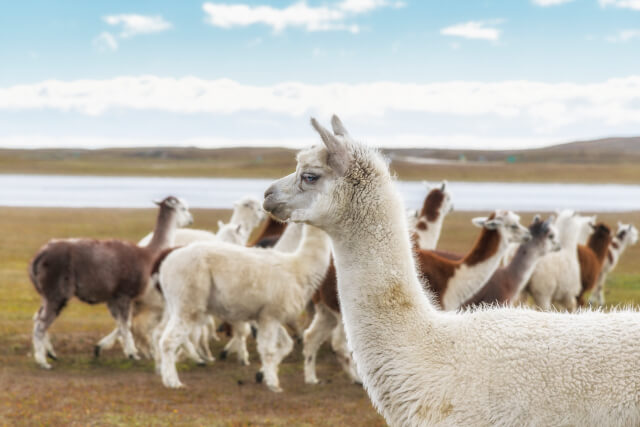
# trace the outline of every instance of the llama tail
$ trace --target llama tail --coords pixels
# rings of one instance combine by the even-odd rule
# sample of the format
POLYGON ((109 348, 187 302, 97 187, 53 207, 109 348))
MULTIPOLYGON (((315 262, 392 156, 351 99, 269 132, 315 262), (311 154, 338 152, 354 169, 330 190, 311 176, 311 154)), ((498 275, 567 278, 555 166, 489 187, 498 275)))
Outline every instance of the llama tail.
POLYGON ((39 281, 37 277, 38 273, 38 267, 42 259, 47 253, 47 249, 41 249, 30 263, 28 269, 29 276, 31 281, 36 289, 37 293, 42 293, 42 290, 40 286, 39 281))

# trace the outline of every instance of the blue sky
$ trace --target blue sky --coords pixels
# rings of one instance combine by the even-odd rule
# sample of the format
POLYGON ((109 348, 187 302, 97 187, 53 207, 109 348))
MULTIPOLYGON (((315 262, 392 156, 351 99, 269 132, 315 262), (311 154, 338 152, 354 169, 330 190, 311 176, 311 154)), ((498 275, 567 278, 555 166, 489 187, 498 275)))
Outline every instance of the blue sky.
POLYGON ((310 114, 326 120, 333 111, 342 117, 354 136, 377 145, 493 148, 538 146, 577 139, 640 134, 640 0, 413 1, 409 0, 245 1, 225 3, 214 1, 30 1, 6 3, 0 16, 0 147, 172 145, 224 146, 245 145, 282 145, 301 147, 315 140, 307 122, 310 114))

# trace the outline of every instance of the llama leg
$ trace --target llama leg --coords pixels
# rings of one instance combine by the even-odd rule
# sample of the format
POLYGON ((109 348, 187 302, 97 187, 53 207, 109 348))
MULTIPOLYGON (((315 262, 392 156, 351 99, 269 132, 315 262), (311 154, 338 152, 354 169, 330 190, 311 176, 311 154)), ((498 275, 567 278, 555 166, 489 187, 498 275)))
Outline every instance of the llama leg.
POLYGON ((246 342, 247 337, 251 334, 251 328, 248 322, 233 323, 233 331, 235 342, 233 351, 235 351, 237 355, 238 362, 246 366, 249 366, 249 354, 247 349, 246 342))
POLYGON ((576 311, 578 306, 578 302, 576 296, 566 295, 563 299, 563 303, 568 311, 572 313, 576 311))
MULTIPOLYGON (((282 326, 274 319, 269 319, 265 320, 261 320, 259 324, 259 333, 257 339, 257 346, 262 365, 260 370, 256 376, 256 380, 260 383, 263 379, 269 389, 275 392, 281 392, 282 390, 279 385, 279 380, 277 374, 278 361, 282 360, 282 354, 286 349, 286 339, 280 334, 288 335, 282 326)), ((291 349, 293 345, 289 337, 291 349)))
POLYGON ((46 359, 47 353, 47 331, 55 319, 66 303, 66 300, 58 301, 49 301, 43 298, 43 304, 34 316, 33 341, 34 357, 38 365, 45 369, 51 369, 51 365, 49 365, 46 359))
POLYGON ((155 372, 160 375, 161 373, 161 356, 162 354, 160 346, 160 340, 168 322, 168 314, 167 310, 165 310, 160 321, 156 326, 151 333, 151 345, 154 359, 155 367, 155 372))
POLYGON ((100 340, 94 348, 94 356, 98 358, 103 350, 108 350, 113 347, 120 336, 120 332, 118 326, 114 330, 100 340))
POLYGON ((310 384, 318 384, 319 381, 316 375, 316 361, 317 353, 321 345, 329 338, 334 327, 336 327, 336 318, 330 313, 328 308, 323 304, 318 304, 315 309, 315 313, 312 321, 309 327, 303 334, 303 345, 304 367, 305 383, 310 384))
POLYGON ((592 292, 589 300, 589 304, 597 304, 600 306, 604 306, 604 279, 602 275, 600 275, 596 285, 592 292))
POLYGON ((178 348, 187 340, 187 331, 185 323, 179 319, 179 315, 173 313, 170 317, 160 339, 159 345, 160 349, 161 368, 160 370, 163 383, 166 387, 173 388, 180 388, 185 386, 180 381, 177 373, 176 364, 176 360, 178 348))
POLYGON ((46 351, 48 357, 54 360, 57 360, 57 355, 54 350, 53 346, 50 340, 50 336, 48 332, 46 332, 44 338, 44 343, 46 351))
POLYGON ((357 372, 355 362, 353 358, 351 349, 349 348, 343 323, 342 322, 341 315, 337 314, 337 324, 332 333, 332 339, 331 343, 332 347, 335 352, 339 362, 344 370, 352 381, 357 384, 363 384, 357 372))
POLYGON ((201 320, 201 321, 197 327, 196 332, 196 341, 193 342, 197 345, 198 352, 206 361, 211 362, 215 360, 211 352, 209 345, 208 322, 207 316, 201 320))
POLYGON ((131 331, 131 300, 127 297, 120 297, 107 303, 110 312, 116 320, 117 326, 117 336, 121 341, 125 356, 131 359, 139 360, 140 358, 134 343, 131 331))
POLYGON ((216 341, 220 341, 220 339, 216 331, 216 326, 215 319, 212 314, 207 316, 207 321, 208 335, 210 339, 216 341))

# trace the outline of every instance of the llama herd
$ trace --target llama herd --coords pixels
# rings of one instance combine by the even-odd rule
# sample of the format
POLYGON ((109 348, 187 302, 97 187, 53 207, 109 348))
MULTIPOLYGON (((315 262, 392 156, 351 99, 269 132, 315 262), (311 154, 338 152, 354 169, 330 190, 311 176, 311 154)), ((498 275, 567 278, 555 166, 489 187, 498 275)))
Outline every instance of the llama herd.
POLYGON ((254 329, 261 366, 255 378, 274 392, 281 391, 277 367, 294 347, 288 328, 303 336, 304 382, 318 384, 315 366, 317 350, 328 339, 343 370, 354 383, 362 383, 374 405, 390 425, 640 425, 640 313, 630 310, 604 311, 585 309, 585 293, 591 292, 591 303, 603 305, 606 277, 617 264, 625 249, 638 241, 638 231, 633 225, 619 224, 616 234, 594 218, 565 210, 544 220, 537 215, 526 228, 514 212, 499 210, 471 222, 479 228, 476 243, 463 255, 436 249, 444 221, 454 206, 446 182, 428 190, 422 209, 407 213, 382 155, 351 138, 340 120, 334 115, 331 132, 312 119, 322 143, 299 153, 297 171, 273 183, 266 191, 263 204, 249 197, 236 202, 229 224, 219 224, 219 232, 181 228, 193 222, 185 201, 170 196, 160 202, 156 228, 136 245, 118 240, 53 239, 40 249, 29 266, 30 277, 43 302, 34 319, 33 341, 35 361, 43 368, 51 368, 46 358, 56 358, 47 330, 71 296, 91 304, 105 302, 116 321, 116 329, 97 343, 95 354, 120 342, 127 358, 152 357, 165 387, 182 387, 175 364, 182 356, 201 364, 213 361, 209 341, 218 340, 217 327, 225 323, 232 334, 221 356, 236 354, 239 362, 248 365, 247 341, 254 329), (300 315, 305 309, 312 320, 306 329, 300 328, 300 315), (530 296, 538 309, 525 308, 530 296))

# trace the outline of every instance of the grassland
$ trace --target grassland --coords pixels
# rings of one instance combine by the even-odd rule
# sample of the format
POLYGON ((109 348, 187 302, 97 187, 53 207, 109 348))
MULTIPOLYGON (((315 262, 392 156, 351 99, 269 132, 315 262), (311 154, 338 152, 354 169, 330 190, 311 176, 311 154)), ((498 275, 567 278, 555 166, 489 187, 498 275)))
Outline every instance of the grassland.
MULTIPOLYGON (((280 148, 248 148, 218 149, 176 148, 141 148, 135 149, 83 150, 0 150, 0 169, 1 173, 130 176, 240 177, 261 177, 276 178, 287 174, 295 169, 295 150, 280 148)), ((640 183, 639 155, 625 157, 624 152, 614 155, 609 154, 601 162, 587 155, 584 162, 559 161, 553 152, 547 157, 540 155, 526 157, 516 163, 505 162, 506 157, 479 162, 476 157, 468 157, 472 161, 423 165, 408 161, 403 157, 392 157, 391 168, 403 180, 440 180, 444 178, 454 181, 546 182, 600 183, 604 181, 611 183, 640 183)), ((386 154, 400 153, 404 156, 416 153, 397 150, 386 154)))
MULTIPOLYGON (((177 391, 163 389, 150 361, 125 361, 120 348, 109 351, 96 361, 92 356, 93 345, 114 326, 104 305, 92 306, 72 301, 51 329, 52 339, 60 358, 53 371, 44 371, 36 367, 30 354, 31 317, 39 305, 39 300, 26 275, 27 262, 39 246, 52 237, 90 236, 99 238, 112 236, 136 241, 153 227, 155 213, 151 210, 104 209, 56 209, 0 208, 0 371, 0 425, 67 425, 71 426, 126 425, 210 425, 219 426, 266 425, 340 425, 369 426, 384 425, 361 388, 348 383, 329 349, 322 349, 318 361, 319 377, 326 380, 324 384, 313 387, 303 384, 301 350, 298 345, 280 367, 283 394, 275 394, 253 381, 258 362, 253 340, 250 347, 252 363, 251 367, 241 367, 233 360, 217 362, 205 368, 182 363, 180 375, 189 388, 177 391)), ((625 255, 609 282, 607 299, 610 304, 640 304, 640 247, 633 247, 625 255)), ((474 213, 453 213, 445 223, 440 247, 462 253, 472 244, 477 233, 469 221, 474 213)), ((214 230, 217 219, 228 219, 228 211, 194 210, 196 226, 214 230)), ((617 219, 640 223, 640 212, 599 216, 612 225, 617 219)), ((524 214, 522 222, 528 222, 532 216, 524 214)))

